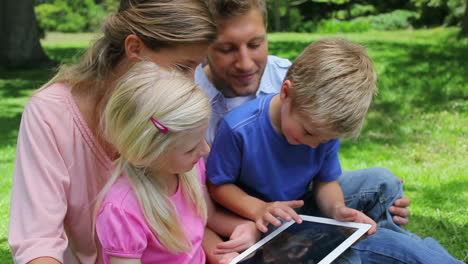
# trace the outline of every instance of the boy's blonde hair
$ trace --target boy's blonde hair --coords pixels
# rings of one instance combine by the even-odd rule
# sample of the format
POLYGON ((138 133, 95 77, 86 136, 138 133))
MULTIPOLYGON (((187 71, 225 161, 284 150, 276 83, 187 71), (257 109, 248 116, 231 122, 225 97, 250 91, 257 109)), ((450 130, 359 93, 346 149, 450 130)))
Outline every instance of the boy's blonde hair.
POLYGON ((350 138, 358 135, 373 97, 377 92, 376 82, 377 78, 372 61, 368 56, 363 46, 339 38, 330 38, 316 41, 307 47, 294 61, 287 73, 285 80, 290 80, 294 88, 292 107, 300 114, 317 124, 323 125, 327 128, 335 132, 337 137, 344 138, 350 138))
MULTIPOLYGON (((188 251, 192 246, 184 233, 178 220, 176 211, 164 189, 158 183, 158 171, 150 170, 149 167, 154 168, 156 159, 177 145, 177 141, 184 137, 190 137, 190 133, 195 129, 208 124, 210 116, 210 104, 205 94, 194 82, 177 72, 164 69, 151 62, 138 62, 124 75, 120 78, 103 114, 102 124, 104 135, 120 154, 115 172, 98 197, 97 210, 107 191, 123 171, 128 177, 138 199, 142 210, 151 229, 165 247, 173 252, 188 251), (152 116, 170 130, 166 134, 157 129, 150 119, 152 116)), ((197 171, 194 167, 191 171, 178 175, 185 198, 206 222, 207 209, 197 171)))

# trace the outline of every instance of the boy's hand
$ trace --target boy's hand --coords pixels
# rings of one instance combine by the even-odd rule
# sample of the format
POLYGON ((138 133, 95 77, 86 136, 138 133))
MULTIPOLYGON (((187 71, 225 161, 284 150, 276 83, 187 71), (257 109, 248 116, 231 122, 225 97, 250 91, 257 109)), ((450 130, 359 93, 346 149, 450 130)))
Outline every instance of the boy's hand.
POLYGON ((347 221, 354 222, 371 224, 372 226, 367 233, 369 235, 376 233, 377 229, 377 225, 374 220, 373 220, 369 217, 360 211, 344 206, 338 206, 340 207, 336 207, 334 211, 333 218, 339 221, 347 221))
POLYGON ((235 228, 228 241, 217 244, 215 251, 214 249, 214 254, 226 254, 234 252, 241 252, 248 248, 257 242, 260 238, 260 234, 256 227, 255 223, 249 220, 245 223, 239 225, 235 228))
POLYGON ((268 230, 267 226, 269 222, 275 226, 280 226, 282 222, 276 218, 279 217, 289 222, 292 218, 297 223, 302 223, 302 219, 299 216, 294 210, 293 208, 300 207, 304 205, 304 201, 300 200, 293 200, 291 201, 279 201, 275 202, 265 203, 264 207, 257 213, 258 217, 256 221, 257 228, 262 232, 267 232, 268 230))

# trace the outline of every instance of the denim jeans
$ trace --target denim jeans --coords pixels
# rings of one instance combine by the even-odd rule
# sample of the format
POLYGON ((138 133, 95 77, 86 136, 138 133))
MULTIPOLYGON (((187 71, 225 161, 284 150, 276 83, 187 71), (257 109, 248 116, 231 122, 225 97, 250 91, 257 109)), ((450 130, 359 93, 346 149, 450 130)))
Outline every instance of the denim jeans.
POLYGON ((403 196, 402 185, 397 177, 389 170, 382 168, 369 168, 355 171, 344 172, 339 181, 345 197, 345 202, 347 206, 362 211, 377 222, 378 226, 378 230, 376 234, 370 236, 359 242, 352 247, 352 251, 357 251, 360 256, 362 263, 389 264, 413 263, 436 264, 463 263, 450 255, 437 241, 430 237, 422 239, 415 234, 405 230, 393 222, 392 217, 388 210, 395 200, 403 196))
MULTIPOLYGON (((372 263, 379 264, 426 263, 430 264, 441 263, 447 264, 452 263, 464 263, 452 257, 436 240, 429 237, 423 239, 412 233, 403 229, 393 222, 391 214, 388 212, 388 208, 399 198, 403 196, 402 185, 397 177, 389 170, 382 168, 368 168, 359 170, 344 172, 338 180, 343 191, 346 205, 351 208, 359 210, 363 212, 374 220, 378 225, 378 229, 377 233, 364 239, 352 246, 347 255, 343 256, 335 263, 372 263)), ((303 197, 306 205, 297 211, 300 213, 322 216, 315 203, 312 192, 310 192, 303 197)))

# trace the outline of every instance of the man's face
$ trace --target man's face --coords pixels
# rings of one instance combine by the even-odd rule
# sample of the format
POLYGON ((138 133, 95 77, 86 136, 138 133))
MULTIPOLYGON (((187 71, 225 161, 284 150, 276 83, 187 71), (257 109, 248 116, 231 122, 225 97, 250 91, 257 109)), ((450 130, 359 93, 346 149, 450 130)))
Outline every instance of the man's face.
POLYGON ((226 20, 218 21, 219 33, 216 41, 210 47, 208 51, 208 60, 209 64, 205 69, 209 79, 213 82, 217 89, 221 91, 226 97, 244 96, 254 94, 258 89, 261 77, 265 68, 268 52, 268 45, 265 27, 261 11, 253 9, 244 15, 226 20))

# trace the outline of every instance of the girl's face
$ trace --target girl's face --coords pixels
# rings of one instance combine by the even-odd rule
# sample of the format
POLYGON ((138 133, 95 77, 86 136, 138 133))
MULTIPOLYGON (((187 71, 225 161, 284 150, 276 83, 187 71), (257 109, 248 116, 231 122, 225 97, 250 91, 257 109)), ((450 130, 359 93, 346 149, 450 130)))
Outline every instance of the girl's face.
POLYGON ((204 125, 191 131, 185 136, 178 140, 174 147, 171 148, 163 155, 162 160, 158 160, 159 166, 159 170, 170 174, 178 174, 190 171, 197 162, 204 156, 210 152, 210 148, 205 139, 206 130, 208 126, 208 121, 204 125))

